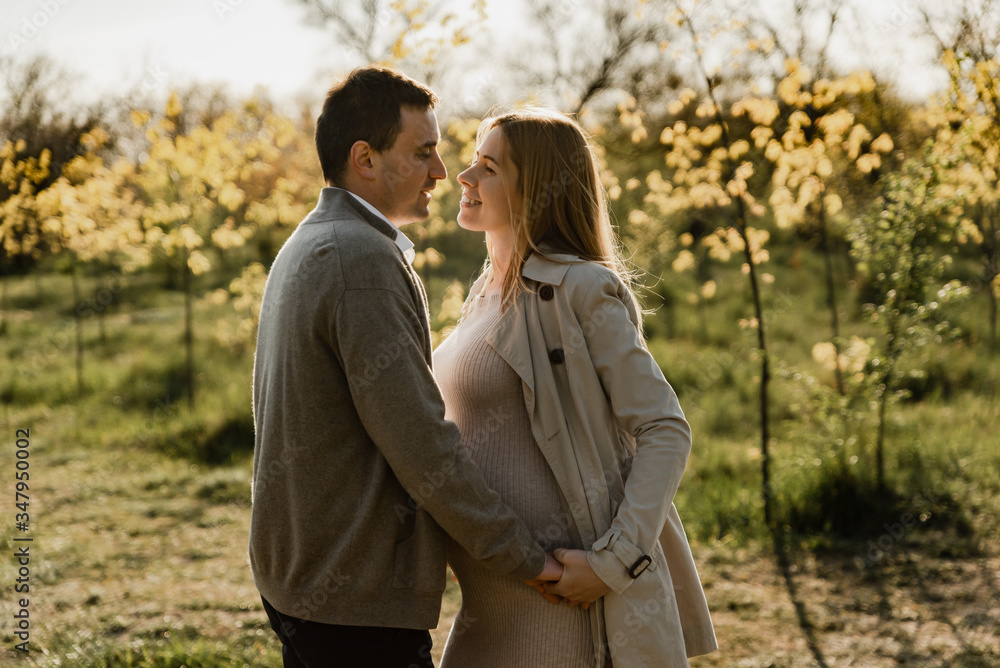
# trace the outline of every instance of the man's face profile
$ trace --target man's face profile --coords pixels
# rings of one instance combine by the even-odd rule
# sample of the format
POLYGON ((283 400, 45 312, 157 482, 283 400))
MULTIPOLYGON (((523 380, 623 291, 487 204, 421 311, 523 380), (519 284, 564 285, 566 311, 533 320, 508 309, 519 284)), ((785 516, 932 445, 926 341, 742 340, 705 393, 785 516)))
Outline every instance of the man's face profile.
POLYGON ((404 106, 401 110, 402 128, 393 146, 384 152, 375 154, 376 181, 382 205, 379 209, 389 220, 398 225, 426 219, 429 215, 430 192, 435 186, 437 181, 447 177, 447 170, 437 150, 440 134, 436 117, 432 108, 420 109, 404 106))

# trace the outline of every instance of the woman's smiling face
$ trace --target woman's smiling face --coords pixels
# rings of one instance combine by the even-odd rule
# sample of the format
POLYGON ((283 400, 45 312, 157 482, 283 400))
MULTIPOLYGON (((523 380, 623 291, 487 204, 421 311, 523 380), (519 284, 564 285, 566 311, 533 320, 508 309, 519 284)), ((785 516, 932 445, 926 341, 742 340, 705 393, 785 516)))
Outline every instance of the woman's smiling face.
POLYGON ((522 204, 521 194, 517 191, 518 171, 509 156, 501 128, 495 126, 486 135, 477 149, 473 163, 469 168, 459 174, 457 180, 464 190, 457 221, 465 230, 486 232, 500 237, 513 235, 513 216, 521 212, 522 204))

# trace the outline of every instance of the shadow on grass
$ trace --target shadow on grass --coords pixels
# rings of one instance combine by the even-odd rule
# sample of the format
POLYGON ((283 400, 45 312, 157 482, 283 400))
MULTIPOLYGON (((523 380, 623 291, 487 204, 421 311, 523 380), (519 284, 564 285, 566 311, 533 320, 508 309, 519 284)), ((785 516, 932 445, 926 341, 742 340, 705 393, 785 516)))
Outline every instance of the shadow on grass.
POLYGON ((177 402, 183 398, 186 391, 186 368, 183 361, 174 361, 158 368, 143 366, 132 369, 125 380, 117 402, 120 407, 127 409, 140 409, 167 412, 176 410, 177 402))
MULTIPOLYGON (((942 595, 932 591, 929 584, 935 582, 935 574, 918 566, 922 562, 973 558, 984 554, 966 506, 948 491, 934 491, 928 484, 915 492, 903 492, 892 489, 879 489, 874 483, 854 473, 848 468, 832 466, 792 503, 787 501, 779 510, 779 522, 769 530, 773 549, 802 632, 815 662, 822 668, 829 666, 820 645, 821 637, 809 615, 805 599, 800 595, 794 575, 797 569, 794 563, 799 546, 808 545, 834 559, 850 560, 863 576, 863 581, 880 594, 879 617, 890 620, 894 617, 889 590, 899 585, 898 563, 901 558, 911 570, 908 577, 921 598, 933 610, 935 620, 948 626, 962 647, 962 656, 970 662, 960 665, 985 666, 989 660, 961 628, 935 607, 942 595), (910 558, 918 551, 921 559, 910 558)), ((990 573, 982 578, 994 601, 1000 599, 995 577, 990 573)))
POLYGON ((126 384, 130 389, 120 395, 119 404, 122 408, 147 412, 140 441, 151 448, 173 456, 183 457, 196 462, 215 465, 232 463, 253 450, 254 428, 251 415, 230 416, 220 419, 205 415, 206 411, 198 409, 191 411, 187 408, 185 370, 183 362, 177 362, 160 369, 146 369, 134 371, 126 384))
POLYGON ((879 489, 875 482, 860 474, 853 468, 833 466, 828 469, 793 501, 786 502, 778 522, 792 535, 814 538, 831 545, 844 540, 882 539, 886 534, 895 543, 916 525, 952 531, 959 537, 972 539, 975 533, 972 522, 963 504, 948 491, 935 491, 930 484, 910 484, 911 490, 879 489))
POLYGON ((997 656, 984 647, 977 644, 972 637, 978 624, 984 626, 992 622, 995 631, 1000 624, 1000 610, 996 605, 1000 598, 1000 593, 994 572, 988 568, 983 568, 983 560, 979 564, 980 589, 989 593, 991 604, 984 607, 985 619, 975 617, 971 620, 967 617, 957 623, 951 614, 941 604, 945 597, 937 588, 942 585, 947 586, 948 574, 942 573, 940 568, 923 566, 924 559, 935 554, 916 554, 920 547, 909 543, 903 543, 900 547, 904 559, 913 566, 913 575, 910 579, 909 586, 922 601, 926 603, 934 620, 949 629, 962 649, 944 665, 974 668, 987 668, 996 666, 997 656))
POLYGON ((816 630, 810 619, 804 602, 799 595, 793 576, 793 570, 790 555, 790 548, 782 532, 773 530, 772 535, 773 548, 787 589, 795 610, 798 623, 805 637, 807 645, 817 664, 821 668, 829 668, 819 644, 816 630))
POLYGON ((216 428, 208 433, 204 437, 196 446, 195 456, 205 463, 214 465, 230 463, 249 453, 253 453, 254 441, 254 426, 251 418, 247 417, 229 418, 216 428))
POLYGON ((891 654, 899 665, 938 666, 942 668, 992 668, 1000 664, 1000 648, 996 643, 1000 622, 1000 596, 995 575, 986 557, 969 564, 970 559, 942 557, 938 545, 951 541, 952 535, 936 530, 930 530, 922 536, 910 538, 869 568, 860 570, 857 587, 871 591, 880 635, 892 637, 895 642, 891 654), (942 654, 948 647, 954 647, 951 654, 942 654))
POLYGON ((248 416, 231 416, 217 423, 207 423, 195 416, 178 428, 172 429, 172 433, 167 433, 163 430, 149 436, 143 442, 145 446, 162 452, 173 457, 180 457, 194 462, 213 466, 233 464, 237 463, 253 452, 254 440, 254 429, 252 419, 248 416))

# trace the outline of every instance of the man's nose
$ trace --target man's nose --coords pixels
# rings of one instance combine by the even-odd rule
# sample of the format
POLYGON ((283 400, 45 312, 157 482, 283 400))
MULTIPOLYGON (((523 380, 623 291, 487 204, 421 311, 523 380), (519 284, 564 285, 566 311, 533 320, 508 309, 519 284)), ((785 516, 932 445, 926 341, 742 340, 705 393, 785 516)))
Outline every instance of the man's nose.
POLYGON ((435 152, 435 159, 432 164, 429 173, 430 178, 437 180, 443 180, 447 178, 447 169, 440 155, 435 152))

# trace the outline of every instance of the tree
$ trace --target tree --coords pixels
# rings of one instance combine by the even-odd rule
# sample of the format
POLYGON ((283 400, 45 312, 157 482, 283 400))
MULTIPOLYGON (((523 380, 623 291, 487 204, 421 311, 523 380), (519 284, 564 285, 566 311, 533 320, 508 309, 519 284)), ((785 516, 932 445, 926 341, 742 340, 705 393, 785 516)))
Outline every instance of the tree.
POLYGON ((378 63, 413 72, 432 87, 446 79, 444 74, 453 63, 449 57, 453 49, 469 42, 472 34, 486 21, 486 0, 472 0, 472 17, 463 17, 447 0, 363 0, 357 3, 346 3, 339 0, 295 0, 296 4, 305 7, 310 24, 329 28, 343 51, 344 65, 361 60, 360 64, 378 63))
POLYGON ((925 1, 918 3, 918 9, 923 25, 923 34, 931 37, 938 50, 938 55, 942 57, 949 52, 978 61, 985 61, 997 58, 1000 45, 1000 0, 962 0, 958 2, 938 3, 925 1))
MULTIPOLYGON (((82 144, 88 149, 88 153, 73 159, 63 167, 62 176, 36 197, 37 212, 51 251, 64 254, 68 258, 73 287, 74 315, 76 322, 76 367, 78 396, 84 393, 83 364, 83 323, 84 307, 80 291, 77 268, 80 262, 104 261, 129 263, 141 254, 140 245, 144 238, 138 221, 139 207, 131 187, 135 168, 128 160, 120 159, 107 167, 98 153, 111 138, 100 127, 82 137, 82 144)), ((96 312, 101 319, 102 308, 96 312)))
MULTIPOLYGON (((699 106, 697 116, 710 120, 704 129, 679 121, 663 131, 659 140, 670 148, 665 157, 666 165, 674 169, 671 181, 650 176, 650 197, 659 207, 665 218, 677 210, 694 208, 717 211, 726 221, 705 239, 720 256, 742 251, 744 259, 743 272, 748 278, 754 316, 744 322, 757 331, 760 380, 761 487, 765 523, 770 529, 773 518, 773 496, 771 488, 769 404, 771 364, 767 342, 759 265, 768 260, 769 255, 764 246, 770 236, 768 230, 750 226, 750 216, 762 216, 767 209, 751 194, 749 183, 755 171, 753 163, 746 158, 750 145, 748 141, 734 137, 725 118, 714 79, 706 67, 699 50, 695 60, 705 85, 705 98, 699 106)), ((676 1, 674 18, 689 34, 693 45, 698 46, 698 34, 690 13, 676 1)), ((760 124, 766 128, 777 115, 777 103, 762 99, 755 108, 760 114, 760 124)))
POLYGON ((677 87, 684 80, 666 48, 678 28, 663 20, 668 4, 663 0, 650 0, 638 3, 625 0, 601 0, 591 3, 571 3, 559 0, 546 0, 527 4, 528 21, 524 23, 536 26, 537 47, 532 50, 539 55, 525 63, 523 44, 516 57, 517 65, 512 71, 523 73, 519 87, 543 95, 555 93, 552 103, 575 115, 595 107, 603 95, 611 100, 620 99, 623 94, 642 101, 644 106, 651 105, 667 91, 677 87))
POLYGON ((919 11, 923 24, 923 35, 930 36, 937 48, 940 61, 949 75, 949 85, 943 99, 934 101, 929 109, 931 123, 937 130, 936 148, 950 152, 956 144, 966 161, 957 161, 949 180, 966 194, 966 214, 959 229, 959 240, 979 253, 981 261, 980 285, 989 305, 989 346, 995 352, 1000 351, 998 300, 1000 296, 1000 204, 997 194, 1000 182, 997 146, 1000 141, 1000 89, 997 81, 1000 69, 1000 0, 963 0, 955 3, 920 3, 919 11))
POLYGON ((787 63, 788 75, 778 84, 777 91, 783 107, 783 130, 776 128, 779 134, 760 126, 754 130, 756 144, 775 165, 771 178, 770 202, 778 228, 796 227, 816 232, 824 261, 825 283, 835 357, 834 377, 838 393, 844 394, 843 370, 840 361, 842 347, 833 263, 832 234, 844 235, 833 226, 844 205, 836 183, 845 184, 843 172, 853 167, 861 174, 869 175, 882 165, 882 155, 892 150, 894 141, 884 133, 875 138, 845 105, 845 100, 873 90, 876 82, 867 72, 859 72, 843 78, 815 80, 808 86, 811 75, 795 59, 787 63))
POLYGON ((38 157, 23 155, 26 151, 26 142, 20 139, 16 144, 8 140, 0 152, 0 186, 7 193, 0 202, 0 289, 2 296, 0 303, 0 313, 6 312, 6 278, 11 258, 39 258, 42 234, 39 228, 34 196, 50 175, 51 153, 45 148, 38 157))
POLYGON ((67 110, 65 100, 68 87, 68 75, 59 70, 52 61, 44 57, 38 57, 23 64, 10 59, 0 59, 0 77, 3 81, 3 111, 0 115, 0 147, 10 145, 4 152, 3 161, 9 165, 0 181, 0 203, 6 212, 4 222, 0 222, 4 253, 0 257, 0 280, 14 267, 26 269, 43 255, 47 241, 39 234, 38 223, 32 212, 31 198, 57 180, 65 164, 88 151, 84 139, 103 122, 104 110, 98 107, 67 110))
POLYGON ((838 31, 843 31, 845 8, 845 0, 785 0, 780 2, 762 3, 748 6, 749 16, 742 28, 749 54, 754 54, 770 65, 770 76, 775 87, 786 77, 785 65, 789 62, 796 62, 811 71, 817 79, 830 79, 836 76, 830 65, 831 46, 838 31))
POLYGON ((138 166, 137 182, 144 204, 141 217, 147 244, 173 264, 180 275, 184 299, 185 386, 189 405, 193 405, 194 396, 193 327, 193 294, 192 277, 211 270, 210 248, 226 251, 243 246, 260 228, 301 212, 297 208, 290 212, 284 186, 295 187, 276 174, 274 163, 294 137, 294 125, 287 119, 275 115, 262 102, 251 100, 237 110, 228 111, 207 125, 196 125, 183 135, 177 129, 182 110, 178 95, 172 94, 161 117, 155 119, 147 112, 133 112, 136 126, 145 127, 150 144, 147 159, 138 166), (246 194, 251 190, 264 195, 275 193, 275 201, 269 204, 262 197, 251 199, 246 194))
POLYGON ((940 177, 941 170, 932 152, 928 151, 922 160, 907 160, 900 172, 883 175, 883 195, 873 202, 869 214, 859 221, 852 235, 852 251, 868 281, 873 301, 865 305, 868 316, 880 333, 881 347, 870 363, 877 378, 875 399, 878 406, 878 425, 875 457, 877 483, 880 493, 886 490, 884 455, 886 415, 888 403, 895 390, 899 360, 908 347, 919 345, 927 339, 929 323, 931 336, 948 328, 947 321, 937 317, 941 303, 961 293, 956 282, 942 287, 938 282, 951 257, 938 253, 940 245, 951 242, 954 201, 950 196, 951 188, 942 188, 940 177))
POLYGON ((944 98, 930 108, 930 121, 937 129, 936 150, 941 154, 953 154, 945 178, 955 190, 963 194, 964 212, 958 231, 959 240, 964 246, 975 249, 979 256, 981 284, 989 306, 989 345, 994 352, 1000 351, 998 332, 998 300, 1000 296, 1000 59, 977 60, 971 56, 960 57, 946 51, 943 61, 950 76, 950 86, 944 98))

